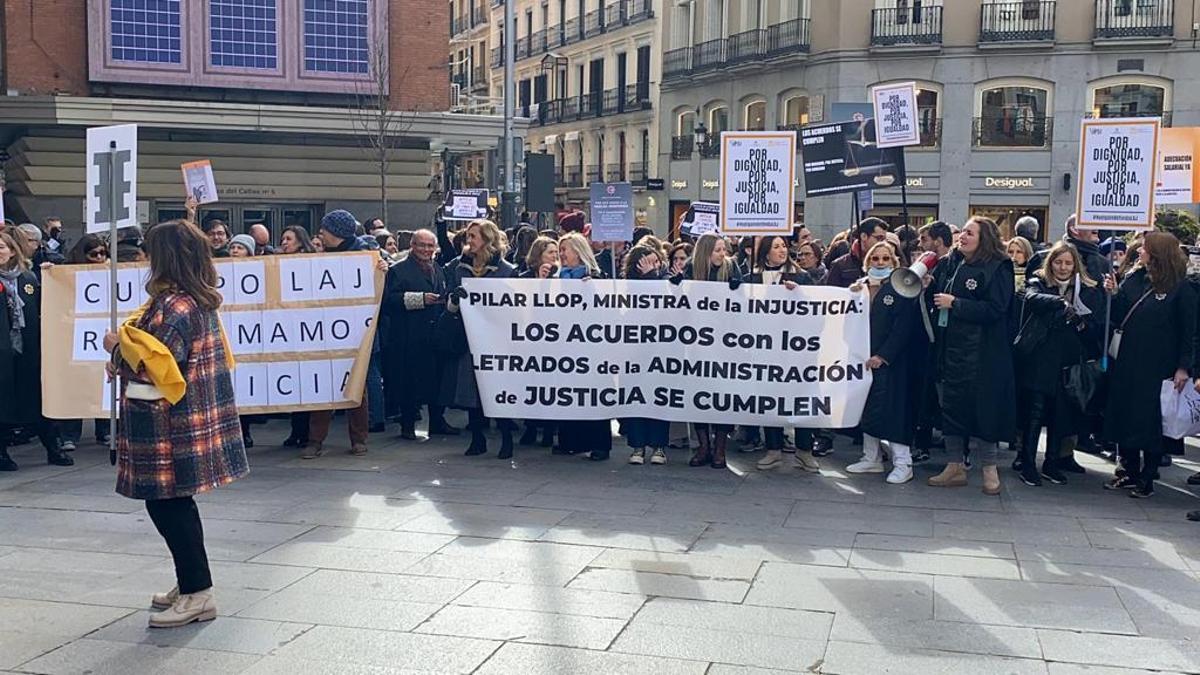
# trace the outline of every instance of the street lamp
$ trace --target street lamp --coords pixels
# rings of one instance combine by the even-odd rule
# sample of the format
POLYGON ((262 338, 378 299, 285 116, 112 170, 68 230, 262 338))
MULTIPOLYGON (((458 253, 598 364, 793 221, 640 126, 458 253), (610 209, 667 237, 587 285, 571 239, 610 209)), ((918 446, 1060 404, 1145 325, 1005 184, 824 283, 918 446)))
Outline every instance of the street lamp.
POLYGON ((558 92, 558 72, 566 69, 568 65, 568 58, 556 52, 549 52, 541 60, 541 71, 552 73, 555 98, 564 98, 564 92, 558 92))
MULTIPOLYGON (((698 121, 693 131, 697 154, 697 187, 698 201, 703 200, 703 166, 702 162, 708 141, 708 130, 702 121, 698 121)), ((700 118, 699 110, 697 110, 697 119, 700 118)))

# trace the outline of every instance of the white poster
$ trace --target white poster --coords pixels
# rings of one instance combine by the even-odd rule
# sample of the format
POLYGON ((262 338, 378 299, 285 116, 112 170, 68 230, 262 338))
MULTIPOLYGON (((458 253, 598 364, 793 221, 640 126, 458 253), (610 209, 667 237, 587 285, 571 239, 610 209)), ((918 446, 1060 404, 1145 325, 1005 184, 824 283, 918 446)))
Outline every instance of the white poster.
POLYGON ((877 146, 881 148, 920 145, 920 129, 917 118, 916 83, 910 82, 897 84, 881 85, 872 88, 871 95, 875 119, 877 146))
POLYGON ((865 293, 829 287, 799 287, 793 291, 777 285, 744 285, 733 291, 726 284, 688 281, 676 286, 666 281, 619 281, 463 279, 466 295, 462 309, 484 412, 488 417, 540 419, 601 419, 643 417, 675 421, 843 429, 857 425, 873 378, 865 363, 869 357, 869 319, 865 293))
POLYGON ((199 205, 218 202, 218 194, 212 167, 210 160, 200 160, 182 164, 181 168, 188 196, 194 197, 199 205))
POLYGON ((1153 229, 1158 140, 1160 123, 1158 118, 1085 119, 1082 124, 1077 203, 1077 222, 1081 228, 1124 229, 1153 229))
POLYGON ((87 187, 85 212, 86 232, 91 233, 108 232, 111 226, 110 220, 115 219, 117 228, 137 225, 137 125, 119 125, 115 126, 89 128, 87 132, 86 153, 86 165, 87 187), (115 174, 111 158, 112 151, 116 153, 115 174), (117 199, 113 204, 114 183, 117 199))
POLYGON ((723 233, 735 235, 791 234, 795 183, 796 134, 790 131, 780 132, 722 132, 721 137, 720 214, 719 225, 723 233))

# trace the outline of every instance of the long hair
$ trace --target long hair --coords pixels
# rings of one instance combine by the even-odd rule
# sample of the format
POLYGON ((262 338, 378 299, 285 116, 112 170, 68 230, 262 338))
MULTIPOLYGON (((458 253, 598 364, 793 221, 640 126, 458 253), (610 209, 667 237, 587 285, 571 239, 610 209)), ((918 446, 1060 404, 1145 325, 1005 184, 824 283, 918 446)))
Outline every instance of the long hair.
POLYGON ((539 236, 532 241, 525 259, 525 264, 528 269, 536 271, 542 263, 542 258, 547 248, 552 245, 557 246, 557 242, 552 238, 543 236, 539 236))
POLYGON ((308 232, 303 226, 297 225, 292 225, 285 228, 283 231, 292 233, 300 244, 300 249, 299 253, 311 253, 315 252, 313 246, 311 238, 308 232))
POLYGON ((152 296, 174 291, 190 295, 202 309, 216 310, 221 304, 221 296, 217 290, 217 274, 213 263, 211 246, 208 240, 196 226, 183 220, 174 220, 159 224, 150 230, 145 239, 145 244, 150 263, 150 275, 145 289, 152 296))
POLYGON ((601 272, 599 265, 591 249, 591 245, 583 235, 577 232, 570 232, 560 237, 558 244, 560 251, 560 262, 562 262, 562 249, 571 249, 579 258, 582 265, 586 267, 590 276, 598 276, 601 272))
POLYGON ((1179 241, 1172 233, 1156 231, 1145 233, 1143 250, 1151 255, 1149 260, 1144 262, 1151 283, 1156 293, 1168 293, 1186 278, 1187 266, 1187 259, 1183 252, 1179 241))
POLYGON ((507 241, 505 236, 493 221, 485 219, 477 219, 470 222, 463 232, 467 232, 476 227, 484 244, 482 251, 470 251, 472 266, 476 276, 482 276, 486 267, 492 259, 498 256, 503 257, 507 250, 507 241))
MULTIPOLYGON (((754 257, 754 270, 758 272, 764 271, 767 269, 769 253, 776 240, 783 240, 786 246, 790 237, 782 235, 768 235, 761 237, 759 242, 757 252, 754 257)), ((786 272, 795 272, 797 267, 791 260, 789 247, 787 257, 780 268, 786 272)))
POLYGON ((1018 235, 1007 241, 1004 247, 1007 255, 1007 248, 1015 244, 1021 249, 1025 256, 1025 265, 1033 258, 1034 253, 1032 244, 1027 238, 1018 235))
POLYGON ((1072 244, 1066 241, 1060 240, 1049 249, 1041 266, 1035 274, 1047 282, 1054 282, 1053 267, 1054 260, 1063 255, 1069 255, 1073 261, 1075 273, 1079 274, 1082 285, 1089 287, 1096 287, 1098 282, 1090 277, 1077 248, 1072 244))
MULTIPOLYGON (((718 235, 710 232, 702 235, 696 242, 692 257, 693 275, 693 280, 708 280, 708 275, 711 264, 711 257, 718 242, 724 240, 718 235)), ((716 281, 727 281, 732 274, 733 263, 727 254, 718 271, 716 281)))
POLYGON ((533 243, 538 237, 536 229, 531 225, 523 225, 517 229, 513 239, 513 262, 516 263, 526 260, 533 243))
POLYGON ((974 255, 970 257, 970 262, 991 262, 997 260, 1007 259, 1007 253, 998 226, 994 220, 981 216, 974 216, 967 221, 964 228, 973 222, 977 224, 979 231, 979 243, 974 255))
MULTIPOLYGON (((15 228, 8 228, 10 229, 0 230, 0 241, 4 242, 12 252, 12 256, 10 259, 10 266, 14 266, 23 271, 29 270, 29 262, 24 253, 23 248, 12 232, 20 232, 15 228)), ((24 241, 24 235, 20 233, 19 237, 24 241)))
POLYGON ((94 263, 87 256, 88 252, 97 248, 108 248, 103 240, 94 234, 84 234, 76 243, 67 255, 67 264, 87 264, 94 263))
POLYGON ((629 251, 625 258, 623 268, 621 272, 623 277, 627 279, 641 279, 640 273, 638 269, 638 265, 642 259, 648 256, 658 256, 661 263, 661 250, 652 246, 644 244, 638 244, 629 251))

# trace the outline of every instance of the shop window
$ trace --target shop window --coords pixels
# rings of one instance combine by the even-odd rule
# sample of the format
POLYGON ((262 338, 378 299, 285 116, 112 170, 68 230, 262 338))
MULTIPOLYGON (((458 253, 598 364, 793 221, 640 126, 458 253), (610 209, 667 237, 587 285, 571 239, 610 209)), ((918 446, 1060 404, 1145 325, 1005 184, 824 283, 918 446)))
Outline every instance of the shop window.
POLYGON ((1092 116, 1098 118, 1133 117, 1159 117, 1165 115, 1166 88, 1146 83, 1126 83, 1100 87, 1094 90, 1092 105, 1092 116))
POLYGON ((1050 118, 1046 115, 1049 92, 1045 89, 1027 86, 1005 86, 982 90, 980 112, 975 121, 975 145, 985 147, 1043 147, 1047 145, 1050 118))
POLYGON ((809 120, 809 100, 807 96, 799 95, 787 99, 784 103, 783 109, 784 115, 782 123, 785 127, 793 128, 802 126, 808 124, 809 120))
POLYGON ((744 129, 750 131, 763 131, 766 127, 766 105, 765 101, 756 101, 746 105, 744 111, 744 129))

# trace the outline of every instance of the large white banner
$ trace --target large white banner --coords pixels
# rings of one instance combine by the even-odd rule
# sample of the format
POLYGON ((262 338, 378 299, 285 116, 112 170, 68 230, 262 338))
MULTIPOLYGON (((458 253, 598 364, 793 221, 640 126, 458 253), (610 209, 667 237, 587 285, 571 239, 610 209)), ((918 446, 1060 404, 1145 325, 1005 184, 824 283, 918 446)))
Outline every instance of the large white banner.
POLYGON ((594 419, 644 417, 676 421, 821 428, 854 427, 858 422, 872 381, 865 364, 869 357, 869 319, 865 294, 836 288, 745 285, 734 291, 723 283, 645 281, 464 279, 462 310, 484 412, 491 418, 594 419))

